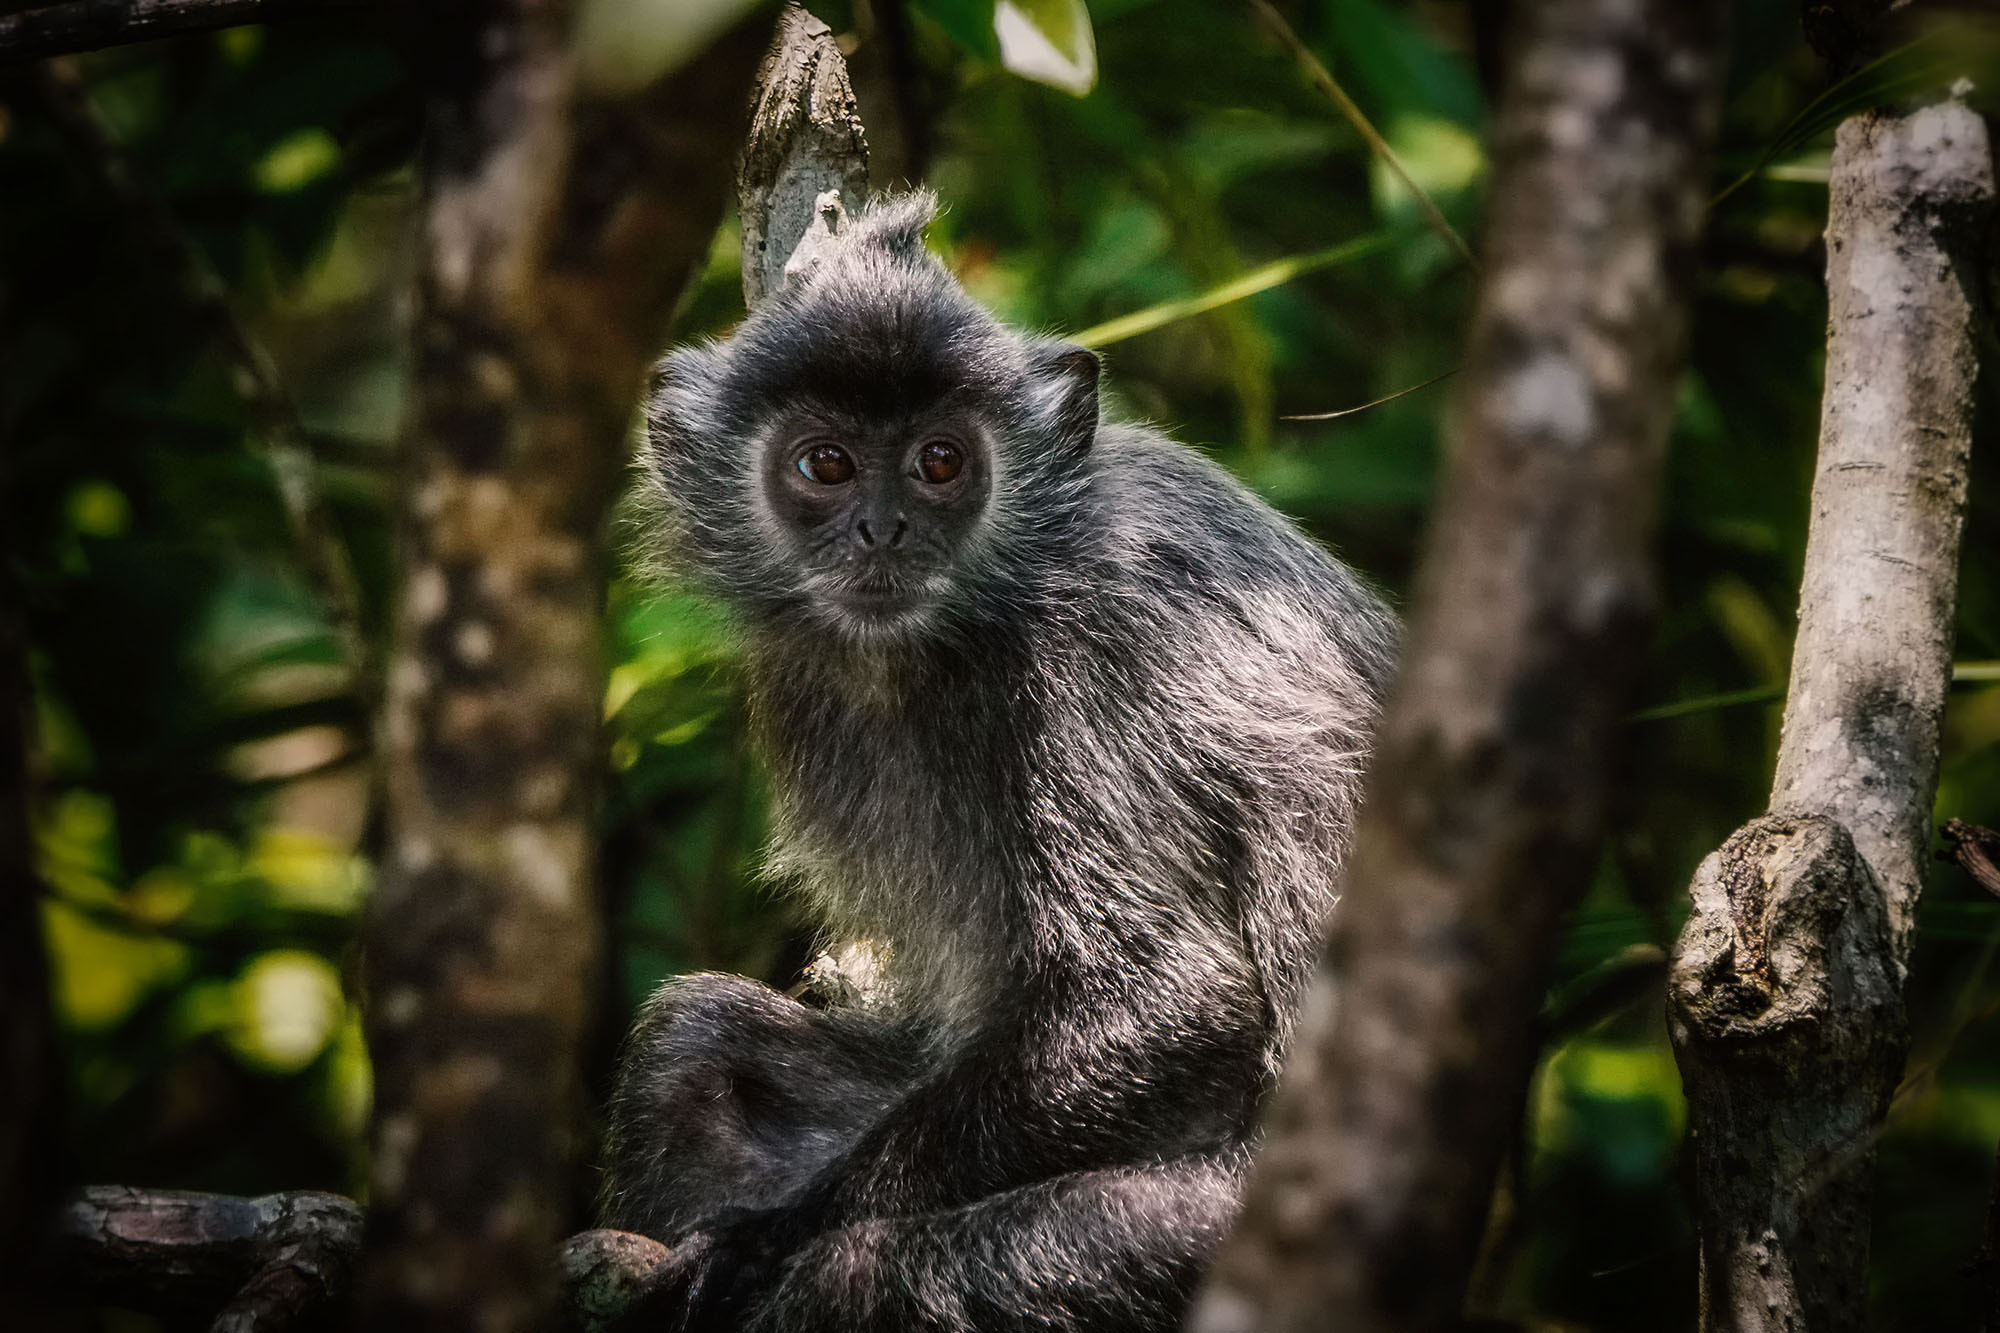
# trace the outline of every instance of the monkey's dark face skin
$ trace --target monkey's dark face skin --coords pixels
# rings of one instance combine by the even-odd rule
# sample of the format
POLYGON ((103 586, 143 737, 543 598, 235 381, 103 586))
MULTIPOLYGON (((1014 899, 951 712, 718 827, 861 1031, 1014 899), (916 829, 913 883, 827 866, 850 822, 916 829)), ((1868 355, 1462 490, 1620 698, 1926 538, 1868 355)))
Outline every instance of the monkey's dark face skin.
POLYGON ((992 467, 986 433, 971 416, 926 414, 872 422, 843 413, 808 413, 773 430, 763 458, 762 501, 795 559, 803 592, 860 632, 894 629, 948 600, 954 592, 953 571, 977 536, 991 492, 992 467))
POLYGON ((830 636, 829 650, 899 651, 946 639, 966 642, 1050 600, 1050 573, 1075 565, 1071 548, 1088 525, 1090 450, 1098 429, 1097 359, 1080 346, 1008 330, 970 298, 922 246, 923 209, 874 211, 854 224, 857 238, 765 303, 728 340, 676 351, 662 364, 649 412, 649 445, 640 476, 662 562, 705 586, 738 612, 750 630, 787 641, 830 636))

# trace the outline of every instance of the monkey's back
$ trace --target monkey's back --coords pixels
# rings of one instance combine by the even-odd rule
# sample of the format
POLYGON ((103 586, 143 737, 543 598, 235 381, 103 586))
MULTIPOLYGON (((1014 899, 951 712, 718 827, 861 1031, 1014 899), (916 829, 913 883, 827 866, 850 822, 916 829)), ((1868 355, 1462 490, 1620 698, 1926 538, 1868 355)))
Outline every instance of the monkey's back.
MULTIPOLYGON (((1352 571, 1209 459, 1155 431, 1107 424, 1092 455, 1101 537, 1073 633, 1097 661, 1097 675, 1052 714, 1046 783, 1068 811, 1085 810, 1124 871, 1111 877, 1143 901, 1147 884, 1165 889, 1163 905, 1211 902, 1235 929, 1268 1007, 1272 1029, 1265 1054, 1274 1064, 1296 1012, 1352 830, 1366 758, 1397 642, 1397 620, 1382 600, 1352 571), (1109 831, 1119 826, 1138 833, 1128 841, 1109 831)), ((1052 823, 1074 826, 1079 816, 1051 813, 1052 823)))

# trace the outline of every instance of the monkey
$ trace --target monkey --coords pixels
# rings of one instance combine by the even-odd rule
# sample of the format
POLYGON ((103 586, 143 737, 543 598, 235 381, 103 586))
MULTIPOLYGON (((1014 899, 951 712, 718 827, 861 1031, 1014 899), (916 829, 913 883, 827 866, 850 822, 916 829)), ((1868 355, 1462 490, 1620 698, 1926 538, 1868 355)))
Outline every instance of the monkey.
POLYGON ((1197 451, 1101 411, 1098 357, 1080 345, 1007 328, 970 297, 924 243, 936 199, 920 192, 877 200, 727 338, 671 352, 656 375, 635 484, 659 561, 730 610, 742 635, 752 732, 775 791, 769 875, 802 894, 831 943, 858 947, 872 968, 844 1002, 815 1007, 750 979, 706 973, 666 981, 630 1033, 608 1114, 602 1224, 656 1236, 673 1247, 625 1325, 645 1329, 1133 1331, 1175 1327, 1239 1206, 1262 1105, 1275 1084, 1337 888, 1399 631, 1393 612, 1361 578, 1197 451))

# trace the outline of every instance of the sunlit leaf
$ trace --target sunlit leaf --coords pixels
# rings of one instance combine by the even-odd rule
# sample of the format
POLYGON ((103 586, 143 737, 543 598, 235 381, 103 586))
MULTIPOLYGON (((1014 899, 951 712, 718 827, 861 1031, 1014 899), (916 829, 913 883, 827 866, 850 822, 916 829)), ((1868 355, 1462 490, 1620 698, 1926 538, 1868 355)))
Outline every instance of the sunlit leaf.
POLYGON ((1089 93, 1097 81, 1096 47, 1089 15, 1083 0, 998 0, 994 7, 993 25, 1003 65, 1015 74, 1080 97, 1089 93))
POLYGON ((346 1013, 337 972, 324 958, 298 950, 276 950, 258 956, 241 975, 235 987, 236 1020, 225 1033, 232 1047, 248 1062, 278 1074, 296 1072, 312 1062, 328 1044, 346 1013))
POLYGON ((340 161, 340 146, 324 129, 306 127, 284 138, 257 163, 254 169, 254 178, 258 188, 265 193, 276 195, 293 193, 318 180, 336 168, 340 161))
MULTIPOLYGON (((1412 180, 1433 198, 1463 192, 1481 176, 1486 166, 1485 153, 1478 139, 1459 124, 1441 117, 1406 112, 1390 120, 1386 137, 1412 180)), ((1392 169, 1387 159, 1378 156, 1370 161, 1371 190, 1384 213, 1418 215, 1421 211, 1416 198, 1392 169)))
POLYGON ((184 977, 190 963, 189 950, 177 942, 111 926, 100 919, 58 899, 46 902, 43 916, 52 968, 57 1012, 66 1025, 79 1030, 106 1030, 126 1018, 149 994, 184 977))
POLYGON ((583 0, 576 22, 574 44, 580 82, 590 91, 613 96, 636 91, 674 72, 704 51, 713 40, 756 5, 760 0, 583 0))
POLYGON ((131 521, 131 506, 124 493, 115 486, 102 480, 93 480, 80 484, 70 491, 65 507, 72 528, 81 535, 102 538, 115 537, 127 532, 131 521))
POLYGON ((334 914, 348 914, 357 910, 367 894, 371 880, 366 863, 336 841, 316 832, 280 826, 267 826, 258 830, 249 854, 247 868, 268 887, 270 899, 275 905, 334 914))

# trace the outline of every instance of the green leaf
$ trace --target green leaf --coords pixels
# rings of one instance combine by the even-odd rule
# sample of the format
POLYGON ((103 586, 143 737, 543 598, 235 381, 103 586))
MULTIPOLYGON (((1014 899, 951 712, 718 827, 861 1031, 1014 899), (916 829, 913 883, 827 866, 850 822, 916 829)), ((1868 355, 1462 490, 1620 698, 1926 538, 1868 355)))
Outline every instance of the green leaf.
POLYGON ((1290 281, 1304 274, 1356 260, 1388 247, 1394 238, 1386 232, 1366 236, 1314 253, 1276 260, 1191 297, 1166 302, 1096 325, 1073 335, 1073 340, 1090 347, 1105 346, 1235 302, 1290 281))
POLYGON ((580 79, 588 90, 609 95, 630 93, 654 83, 697 57, 732 24, 749 12, 757 0, 584 0, 576 22, 575 43, 580 79))
POLYGON ((278 195, 294 193, 333 171, 340 163, 340 149, 335 140, 324 129, 309 127, 297 131, 281 140, 255 165, 254 176, 258 189, 267 194, 278 195))
POLYGON ((972 54, 989 59, 997 58, 999 51, 995 32, 993 0, 918 0, 915 9, 936 23, 953 41, 972 54))
POLYGON ((1089 93, 1097 81, 1097 65, 1094 35, 1084 0, 998 0, 994 7, 993 26, 1003 66, 1019 76, 1060 89, 1079 98, 1089 93))

